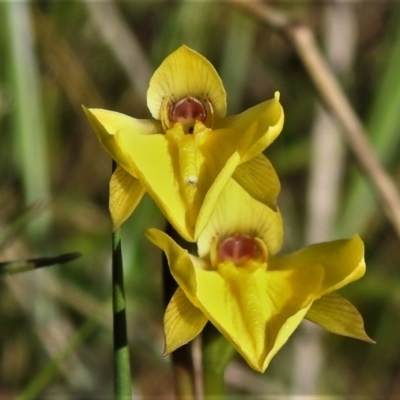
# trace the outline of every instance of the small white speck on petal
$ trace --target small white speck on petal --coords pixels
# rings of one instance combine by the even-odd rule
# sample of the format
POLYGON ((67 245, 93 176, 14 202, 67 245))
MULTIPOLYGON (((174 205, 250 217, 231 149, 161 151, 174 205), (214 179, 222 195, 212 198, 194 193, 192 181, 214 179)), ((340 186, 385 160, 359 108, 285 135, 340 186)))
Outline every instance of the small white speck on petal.
POLYGON ((185 178, 187 184, 194 186, 196 185, 198 180, 196 176, 190 175, 186 177, 186 180, 185 178))

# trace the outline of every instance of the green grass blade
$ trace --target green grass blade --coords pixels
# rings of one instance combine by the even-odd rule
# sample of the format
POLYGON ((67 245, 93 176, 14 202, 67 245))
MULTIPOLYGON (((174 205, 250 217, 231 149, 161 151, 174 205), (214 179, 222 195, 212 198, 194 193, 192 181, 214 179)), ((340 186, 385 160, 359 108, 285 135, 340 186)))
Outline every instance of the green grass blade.
MULTIPOLYGON (((45 129, 43 118, 42 101, 40 89, 40 81, 36 56, 34 48, 32 27, 29 12, 30 4, 25 2, 4 2, 2 6, 9 52, 5 60, 9 60, 7 65, 11 83, 11 90, 14 95, 14 116, 15 128, 14 159, 16 164, 19 168, 23 183, 25 200, 27 204, 48 202, 50 197, 49 170, 47 159, 47 151, 45 129)), ((32 222, 32 229, 36 237, 44 235, 50 220, 50 213, 46 210, 32 222)))
POLYGON ((242 111, 240 107, 243 97, 245 86, 248 82, 248 78, 249 68, 253 53, 253 46, 255 38, 256 28, 256 24, 251 18, 246 15, 241 14, 237 12, 228 12, 229 26, 226 36, 226 42, 222 49, 223 56, 220 70, 220 74, 225 86, 227 93, 228 113, 233 114, 242 111))
POLYGON ((69 262, 75 260, 82 255, 79 253, 67 253, 58 256, 52 257, 43 257, 30 259, 19 261, 14 261, 0 262, 0 277, 4 275, 11 275, 32 270, 35 269, 52 266, 69 262))

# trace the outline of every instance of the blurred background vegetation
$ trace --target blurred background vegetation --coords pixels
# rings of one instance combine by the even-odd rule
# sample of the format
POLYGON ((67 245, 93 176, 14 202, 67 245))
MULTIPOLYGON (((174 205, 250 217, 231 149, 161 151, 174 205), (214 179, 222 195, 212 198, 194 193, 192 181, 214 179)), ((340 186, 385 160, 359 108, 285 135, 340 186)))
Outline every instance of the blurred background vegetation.
MULTIPOLYGON (((71 2, 41 0, 33 2, 0 2, 0 261, 78 251, 84 255, 71 264, 0 279, 0 398, 91 398, 109 398, 112 394, 112 353, 110 257, 110 221, 107 208, 111 161, 99 144, 82 111, 81 105, 111 109, 144 119, 150 116, 146 106, 146 90, 151 73, 169 53, 184 43, 203 54, 217 67, 227 89, 229 113, 236 113, 269 98, 279 89, 286 117, 283 133, 266 152, 276 168, 283 184, 279 202, 286 224, 285 251, 292 251, 308 243, 347 237, 359 232, 366 243, 367 276, 341 292, 363 313, 368 334, 378 342, 375 346, 321 332, 305 322, 275 358, 264 375, 252 372, 238 356, 229 366, 226 376, 228 393, 236 400, 247 396, 332 395, 340 397, 400 398, 400 244, 375 195, 348 151, 337 124, 322 110, 308 76, 289 42, 227 1, 156 1, 96 2, 88 0, 71 2)), ((325 54, 370 134, 369 140, 394 180, 400 183, 400 5, 390 1, 276 1, 269 4, 312 27, 325 54)), ((163 218, 147 196, 123 229, 129 333, 131 344, 133 389, 138 398, 173 398, 169 359, 161 357, 163 345, 160 253, 142 237, 146 227, 164 227, 163 218)))

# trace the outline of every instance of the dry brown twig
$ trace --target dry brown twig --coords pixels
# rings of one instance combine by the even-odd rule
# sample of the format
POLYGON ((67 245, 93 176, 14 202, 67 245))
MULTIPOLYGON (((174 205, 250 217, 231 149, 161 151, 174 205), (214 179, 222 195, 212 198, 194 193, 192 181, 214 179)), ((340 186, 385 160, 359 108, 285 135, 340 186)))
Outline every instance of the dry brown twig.
POLYGON ((366 132, 360 120, 353 109, 336 78, 328 66, 316 43, 313 33, 309 27, 303 24, 295 23, 283 13, 276 10, 261 2, 244 0, 228 0, 233 4, 255 17, 261 22, 280 33, 292 44, 303 63, 313 83, 318 94, 330 113, 335 117, 341 126, 350 149, 358 163, 378 194, 385 213, 400 239, 400 195, 393 181, 383 167, 369 144, 366 132))

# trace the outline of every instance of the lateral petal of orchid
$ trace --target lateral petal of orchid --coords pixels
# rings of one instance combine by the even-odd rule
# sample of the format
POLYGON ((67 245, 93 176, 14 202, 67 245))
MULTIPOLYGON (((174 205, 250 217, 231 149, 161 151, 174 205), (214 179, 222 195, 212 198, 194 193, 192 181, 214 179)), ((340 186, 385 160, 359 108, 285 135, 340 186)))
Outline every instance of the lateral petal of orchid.
POLYGON ((311 265, 321 265, 325 271, 325 278, 320 296, 330 293, 362 277, 365 273, 364 246, 362 241, 358 235, 346 240, 338 240, 330 242, 314 244, 289 255, 278 256, 271 259, 269 265, 269 270, 280 270, 297 269, 301 270, 311 265))
POLYGON ((231 179, 227 184, 220 197, 210 218, 206 227, 198 238, 198 252, 200 257, 205 257, 210 251, 211 244, 216 237, 228 237, 240 232, 244 234, 254 235, 256 231, 258 237, 264 242, 270 255, 276 254, 281 249, 283 238, 283 225, 280 213, 272 210, 268 207, 252 198, 235 180, 231 179))
POLYGON ((268 354, 264 362, 262 372, 267 368, 272 359, 283 346, 296 329, 300 324, 304 318, 311 306, 311 302, 307 306, 301 309, 287 320, 282 327, 279 332, 274 346, 268 354))
MULTIPOLYGON (((223 151, 210 148, 208 141, 201 143, 203 135, 187 135, 177 142, 171 139, 174 130, 169 130, 166 135, 130 135, 125 131, 118 132, 115 136, 118 145, 125 150, 129 156, 139 179, 167 218, 184 239, 191 241, 195 240, 207 222, 224 187, 234 172, 239 163, 240 159, 236 152, 230 155, 223 151)), ((205 137, 212 137, 212 133, 206 129, 205 137)))
POLYGON ((314 302, 307 313, 305 318, 327 330, 332 333, 357 339, 370 343, 376 343, 366 334, 362 317, 356 308, 347 300, 335 292, 333 292, 322 297, 314 302))
POLYGON ((180 192, 180 186, 178 175, 174 169, 169 150, 169 144, 164 135, 132 135, 125 130, 119 132, 115 135, 118 145, 126 151, 130 161, 137 173, 138 178, 166 217, 174 227, 185 240, 192 241, 194 232, 194 226, 189 226, 187 219, 187 208, 180 192))
POLYGON ((230 132, 231 139, 233 142, 233 148, 239 152, 242 164, 258 155, 273 142, 282 130, 284 119, 284 114, 283 109, 279 101, 279 94, 277 91, 274 98, 270 100, 257 105, 237 115, 227 117, 221 120, 217 120, 213 129, 230 132))
POLYGON ((208 320, 203 313, 190 302, 180 287, 178 288, 172 298, 167 307, 164 317, 165 346, 164 355, 168 354, 192 340, 200 334, 208 320))
MULTIPOLYGON (((218 150, 209 146, 213 136, 211 129, 207 128, 200 122, 195 125, 194 134, 184 134, 181 124, 177 124, 171 129, 167 131, 165 136, 169 143, 168 149, 171 156, 174 171, 180 183, 180 193, 186 205, 187 218, 186 222, 188 226, 196 226, 196 230, 200 229, 195 224, 207 223, 208 217, 198 219, 200 211, 206 198, 209 204, 211 199, 211 212, 224 186, 233 173, 240 160, 237 154, 228 154, 224 151, 215 151, 218 150)), ((203 213, 208 210, 206 203, 203 213)), ((195 231, 195 240, 197 236, 195 231)))
POLYGON ((113 225, 113 231, 117 230, 126 220, 132 213, 142 198, 145 192, 145 190, 139 180, 133 177, 128 173, 119 165, 118 165, 111 178, 110 183, 109 208, 113 225))
POLYGON ((213 107, 215 118, 223 118, 226 113, 226 94, 221 80, 212 64, 200 54, 183 45, 165 59, 152 76, 147 94, 147 104, 153 117, 158 120, 160 119, 161 106, 164 98, 170 95, 173 103, 187 96, 191 96, 200 99, 205 98, 209 100, 213 107))
POLYGON ((238 166, 233 175, 233 179, 242 186, 242 187, 250 196, 277 212, 276 201, 280 191, 280 182, 275 170, 269 160, 262 154, 261 154, 238 166))
POLYGON ((199 194, 203 195, 201 196, 202 203, 196 221, 194 239, 196 240, 203 231, 211 216, 227 183, 231 178, 240 161, 239 155, 235 152, 229 159, 225 161, 224 158, 217 154, 215 156, 214 163, 207 162, 209 164, 204 166, 204 172, 202 179, 206 184, 202 191, 199 190, 199 194))
POLYGON ((157 121, 151 120, 143 120, 135 119, 120 113, 102 109, 88 109, 83 106, 83 109, 97 135, 100 142, 104 148, 114 160, 133 176, 136 177, 136 173, 133 167, 131 159, 126 153, 125 149, 121 148, 116 141, 115 136, 117 132, 124 131, 129 135, 149 135, 162 132, 161 124, 157 121))
POLYGON ((252 272, 236 267, 230 261, 218 266, 218 272, 204 270, 199 268, 195 269, 197 285, 197 298, 200 308, 206 316, 229 341, 255 370, 263 372, 269 363, 271 352, 276 353, 284 344, 290 335, 296 328, 320 289, 323 273, 322 268, 316 267, 307 268, 302 271, 283 271, 267 272, 261 267, 252 272), (291 318, 301 311, 297 318, 291 318), (285 332, 281 333, 284 328, 285 332))
POLYGON ((146 237, 166 254, 172 275, 178 284, 183 290, 186 295, 193 305, 197 307, 198 303, 196 296, 197 288, 196 277, 194 271, 193 258, 189 255, 188 251, 183 249, 172 240, 168 235, 161 231, 153 228, 151 228, 145 232, 146 237))

